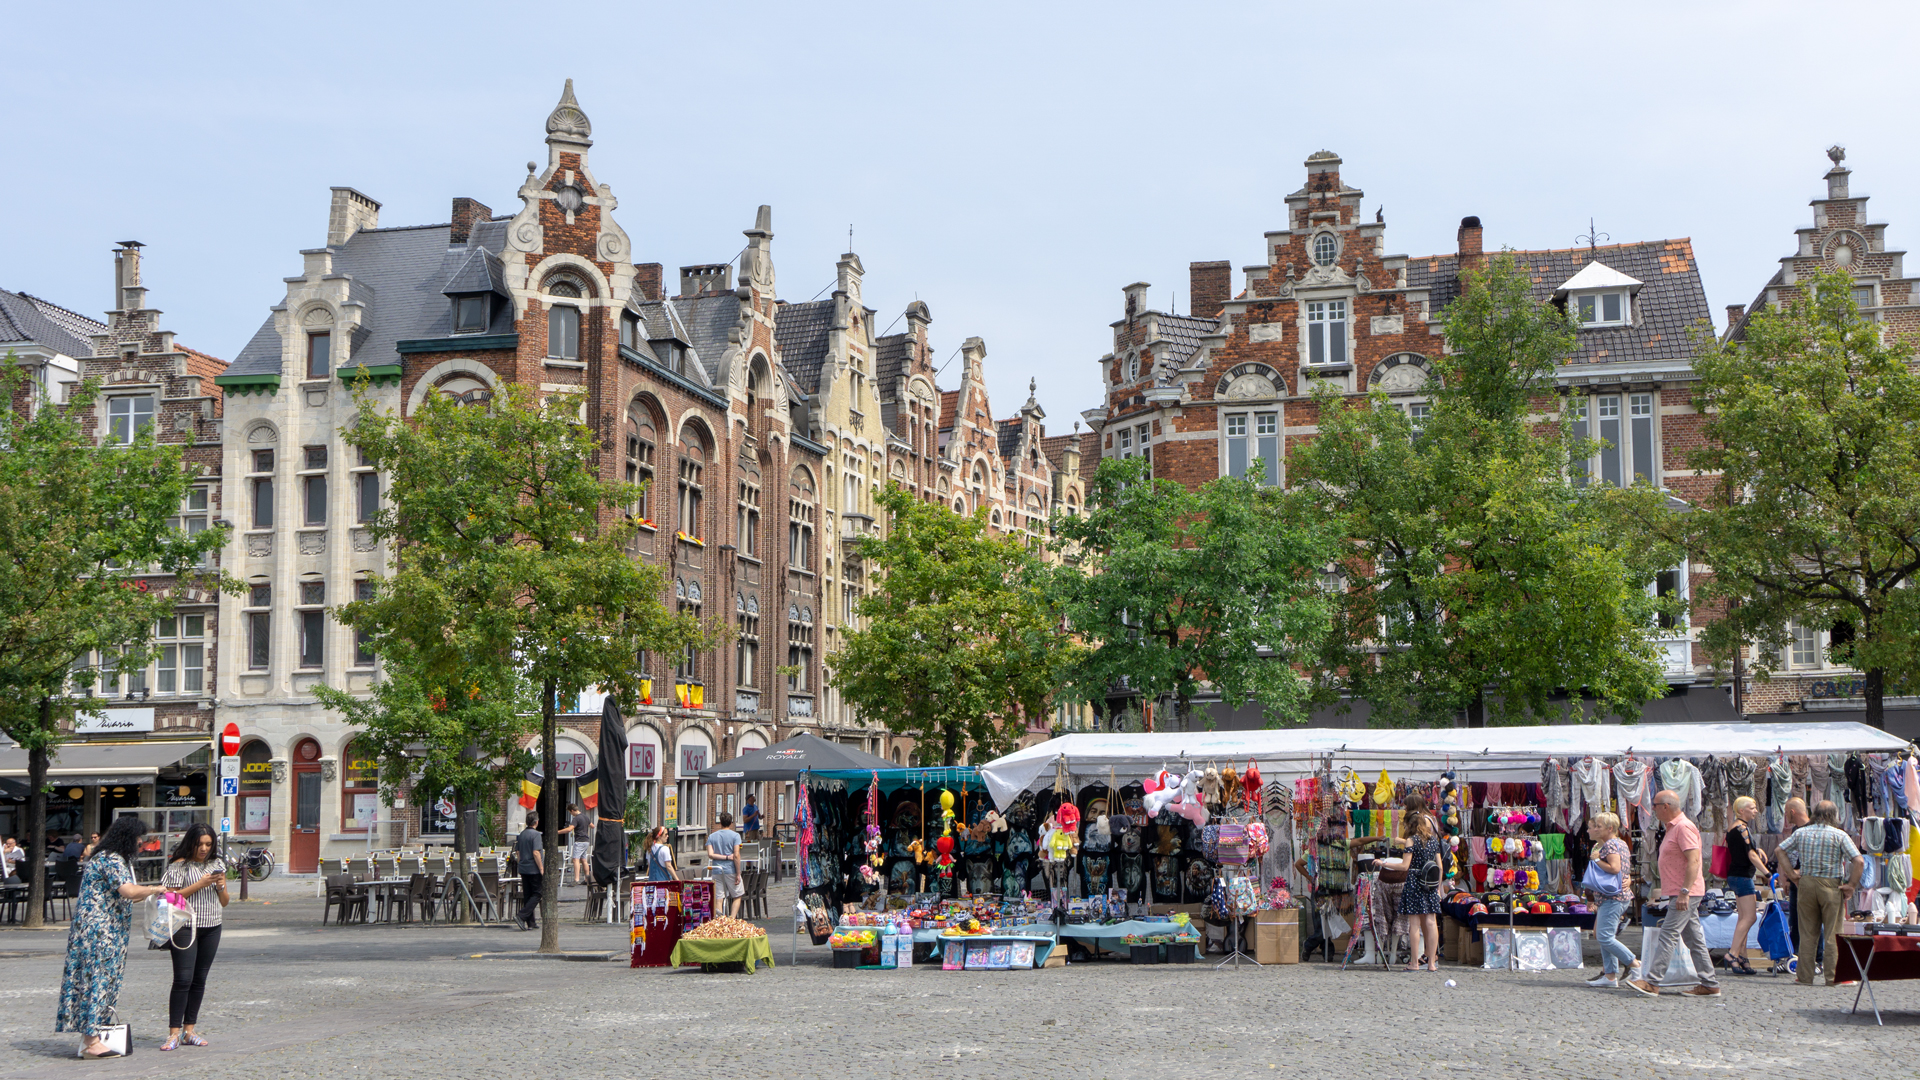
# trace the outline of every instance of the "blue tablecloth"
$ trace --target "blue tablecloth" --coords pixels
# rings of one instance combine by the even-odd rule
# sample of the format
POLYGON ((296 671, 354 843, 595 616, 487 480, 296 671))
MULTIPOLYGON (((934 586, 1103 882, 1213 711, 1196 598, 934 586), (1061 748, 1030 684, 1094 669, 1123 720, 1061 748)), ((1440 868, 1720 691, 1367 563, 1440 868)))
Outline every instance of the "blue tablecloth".
MULTIPOLYGON (((943 948, 946 943, 967 944, 1012 941, 1031 941, 1035 944, 1033 967, 1038 968, 1042 965, 1057 944, 1057 940, 1050 934, 1030 934, 1015 932, 1011 933, 968 935, 962 938, 939 938, 936 932, 930 957, 935 958, 943 957, 943 948)), ((915 932, 916 943, 920 940, 920 932, 915 932)))

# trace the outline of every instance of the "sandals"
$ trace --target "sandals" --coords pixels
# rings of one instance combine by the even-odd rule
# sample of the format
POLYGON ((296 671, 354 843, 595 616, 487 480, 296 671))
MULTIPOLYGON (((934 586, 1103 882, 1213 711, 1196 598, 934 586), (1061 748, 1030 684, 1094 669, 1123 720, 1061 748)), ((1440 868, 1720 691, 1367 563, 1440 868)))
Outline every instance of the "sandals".
POLYGON ((186 1045, 197 1047, 205 1047, 209 1045, 208 1041, 196 1033, 183 1033, 182 1039, 186 1045))
POLYGON ((1741 976, 1750 976, 1758 974, 1746 958, 1727 957, 1727 962, 1730 973, 1741 976))
POLYGON ((178 1034, 171 1034, 157 1049, 162 1052, 172 1051, 178 1048, 181 1042, 181 1036, 178 1034))

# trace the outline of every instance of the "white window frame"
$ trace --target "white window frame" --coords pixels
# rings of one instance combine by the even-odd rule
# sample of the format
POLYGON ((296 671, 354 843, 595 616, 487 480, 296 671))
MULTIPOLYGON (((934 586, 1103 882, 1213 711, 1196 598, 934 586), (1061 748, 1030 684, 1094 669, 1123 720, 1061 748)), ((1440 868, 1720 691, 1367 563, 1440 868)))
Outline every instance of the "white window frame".
POLYGON ((1629 486, 1643 478, 1656 488, 1663 485, 1657 391, 1611 391, 1571 400, 1567 410, 1571 435, 1578 440, 1592 439, 1605 443, 1591 457, 1574 462, 1575 482, 1583 486, 1596 478, 1605 483, 1629 486))
POLYGON ((1827 631, 1795 622, 1788 625, 1787 644, 1782 656, 1789 668, 1811 670, 1826 667, 1827 631))
POLYGON ((1620 288, 1573 294, 1569 300, 1570 308, 1581 329, 1631 325, 1631 293, 1620 288), (1607 305, 1609 300, 1617 302, 1617 309, 1611 318, 1607 314, 1607 305))
POLYGON ((1309 243, 1309 254, 1315 266, 1332 266, 1338 260, 1341 246, 1338 238, 1332 233, 1323 231, 1315 235, 1309 243), (1321 257, 1323 246, 1326 252, 1326 258, 1321 257))
POLYGON ((161 620, 156 628, 154 677, 149 683, 155 694, 166 696, 199 696, 205 692, 206 645, 205 613, 177 613, 161 620))
POLYGON ((1237 478, 1245 477, 1255 460, 1265 460, 1268 464, 1262 486, 1280 486, 1282 468, 1278 410, 1227 413, 1223 425, 1222 475, 1237 478))
POLYGON ((1349 362, 1348 351, 1352 336, 1349 332, 1348 321, 1349 304, 1345 298, 1305 301, 1307 330, 1307 363, 1313 366, 1330 366, 1349 362))
POLYGON ((157 403, 153 394, 115 395, 108 399, 108 443, 115 445, 130 445, 142 431, 151 430, 155 424, 157 403))

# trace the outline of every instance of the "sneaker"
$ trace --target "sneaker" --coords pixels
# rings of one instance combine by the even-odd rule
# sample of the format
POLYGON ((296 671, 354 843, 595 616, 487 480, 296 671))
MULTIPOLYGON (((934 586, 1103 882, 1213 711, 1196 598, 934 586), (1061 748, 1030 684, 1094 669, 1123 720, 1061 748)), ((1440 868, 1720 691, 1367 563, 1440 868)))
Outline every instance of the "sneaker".
POLYGON ((1618 982, 1616 977, 1602 973, 1593 978, 1586 981, 1585 985, 1597 988, 1617 988, 1618 982))
POLYGON ((1636 961, 1621 977, 1621 981, 1626 981, 1643 980, 1643 975, 1642 965, 1636 961))
POLYGON ((1642 979, 1627 980, 1624 985, 1629 989, 1645 996, 1656 997, 1660 995, 1660 988, 1642 979))
POLYGON ((1722 992, 1720 987, 1701 984, 1689 988, 1684 991, 1686 995, 1705 997, 1721 996, 1722 992))

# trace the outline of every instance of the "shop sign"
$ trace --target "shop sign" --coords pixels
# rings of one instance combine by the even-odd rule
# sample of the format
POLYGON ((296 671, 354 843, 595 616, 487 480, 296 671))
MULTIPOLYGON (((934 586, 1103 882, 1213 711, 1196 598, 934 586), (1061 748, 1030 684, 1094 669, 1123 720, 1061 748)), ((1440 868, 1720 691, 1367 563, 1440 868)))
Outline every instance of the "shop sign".
POLYGON ((1815 698, 1848 698, 1865 696, 1866 684, 1864 678, 1813 680, 1807 684, 1809 696, 1815 698))
POLYGON ((577 779, 589 770, 588 757, 587 753, 577 753, 555 752, 555 778, 560 779, 577 779))
POLYGON ((669 791, 664 794, 663 822, 678 825, 678 791, 669 791))
POLYGON ((155 731, 155 709, 151 707, 111 708, 97 713, 76 713, 74 721, 75 734, 100 734, 149 733, 155 731))
POLYGON ((703 746, 682 746, 680 763, 678 775, 682 778, 688 778, 707 768, 707 748, 703 746))
POLYGON ((629 745, 628 778, 636 780, 648 780, 656 778, 658 747, 650 743, 638 743, 629 745))

